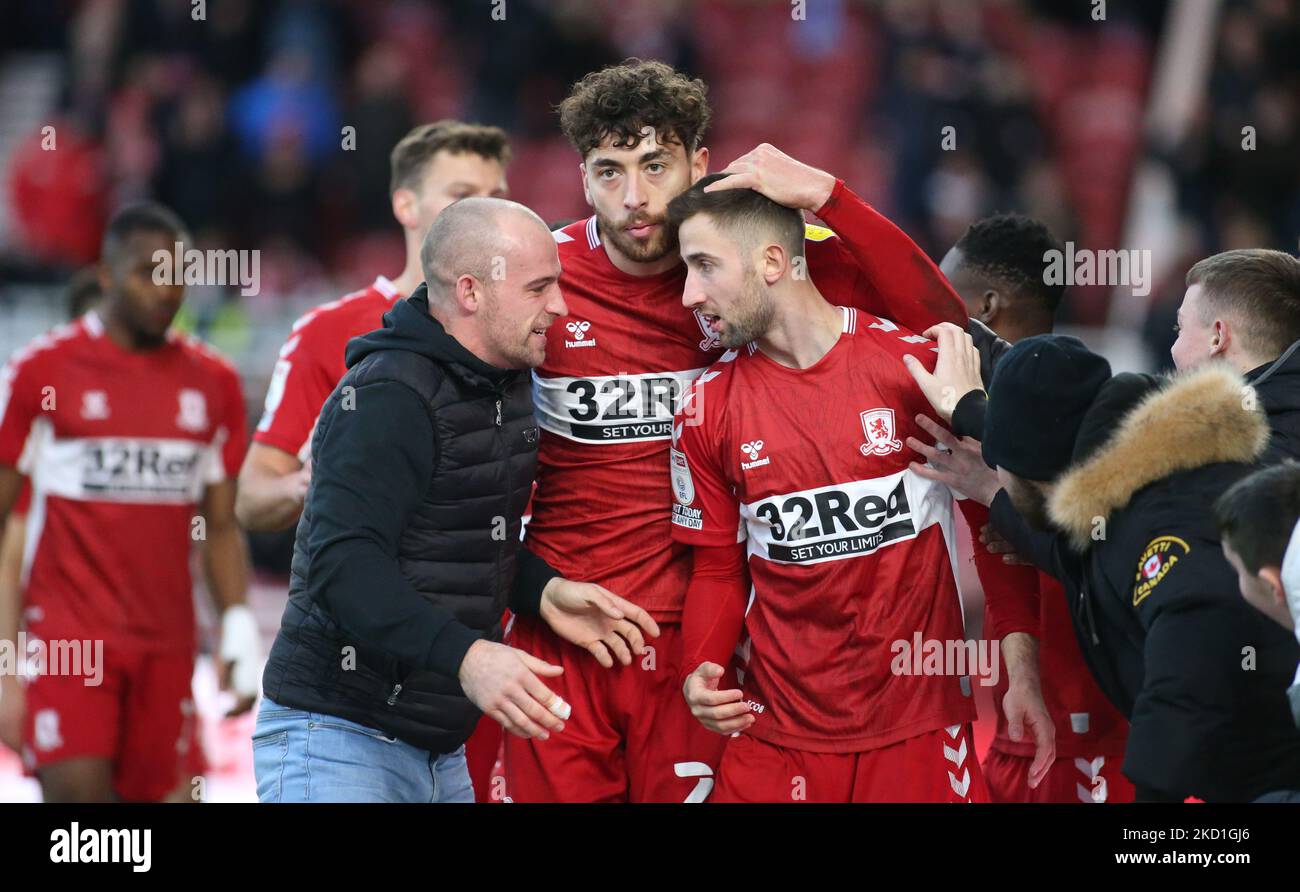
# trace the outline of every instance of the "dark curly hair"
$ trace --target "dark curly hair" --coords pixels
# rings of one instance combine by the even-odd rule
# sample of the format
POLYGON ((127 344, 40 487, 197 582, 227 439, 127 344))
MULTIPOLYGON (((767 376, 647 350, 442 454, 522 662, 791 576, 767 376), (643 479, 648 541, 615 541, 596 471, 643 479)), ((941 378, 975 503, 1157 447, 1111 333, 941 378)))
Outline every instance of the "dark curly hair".
POLYGON ((962 252, 963 265, 1006 284, 1018 293, 1037 301, 1049 316, 1055 315, 1064 294, 1064 284, 1050 285, 1045 282, 1045 253, 1050 250, 1064 251, 1064 247, 1041 221, 1021 214, 1005 213, 984 218, 972 224, 955 246, 962 252))
POLYGON ((587 74, 573 86, 568 96, 558 107, 562 131, 583 157, 612 134, 618 147, 632 148, 641 142, 640 130, 647 126, 653 126, 661 142, 679 142, 690 152, 698 149, 711 116, 706 94, 708 88, 701 79, 688 77, 662 62, 629 58, 618 64, 587 74))

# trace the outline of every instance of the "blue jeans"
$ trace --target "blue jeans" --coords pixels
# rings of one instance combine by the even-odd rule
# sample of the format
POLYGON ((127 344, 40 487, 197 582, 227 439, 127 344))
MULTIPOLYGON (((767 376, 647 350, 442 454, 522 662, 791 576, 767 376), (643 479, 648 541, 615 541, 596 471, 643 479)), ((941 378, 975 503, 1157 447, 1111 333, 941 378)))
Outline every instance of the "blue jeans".
POLYGON ((381 731, 334 716, 284 707, 264 698, 260 707, 252 740, 258 797, 260 802, 475 802, 463 746, 449 754, 437 755, 386 735, 381 731))

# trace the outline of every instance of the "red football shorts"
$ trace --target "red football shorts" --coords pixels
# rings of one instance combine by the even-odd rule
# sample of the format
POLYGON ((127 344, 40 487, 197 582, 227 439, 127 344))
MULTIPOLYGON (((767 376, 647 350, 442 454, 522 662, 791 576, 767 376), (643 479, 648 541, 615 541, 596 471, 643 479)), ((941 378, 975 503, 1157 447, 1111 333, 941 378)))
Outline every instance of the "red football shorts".
POLYGON ((1030 756, 1017 756, 990 749, 984 760, 984 772, 992 801, 1012 803, 1051 803, 1104 802, 1129 803, 1135 801, 1134 785, 1121 773, 1122 757, 1098 756, 1091 759, 1062 757, 1056 760, 1037 789, 1031 789, 1028 784, 1028 770, 1034 759, 1030 756))
POLYGON ((101 685, 87 686, 85 677, 66 675, 39 675, 27 680, 24 760, 29 773, 75 758, 103 758, 113 762, 113 791, 126 801, 159 801, 181 785, 203 774, 204 766, 191 685, 195 660, 194 652, 148 654, 106 650, 103 661, 101 685))
POLYGON ((485 715, 481 718, 465 744, 465 751, 467 767, 474 790, 476 802, 484 803, 493 801, 491 795, 493 770, 498 757, 504 731, 503 727, 495 720, 485 715))
POLYGON ((700 802, 709 795, 725 738, 706 729, 691 714, 678 684, 682 646, 680 625, 662 623, 660 638, 647 640, 647 652, 627 666, 602 667, 590 653, 557 637, 539 620, 532 617, 516 617, 508 643, 547 662, 564 667, 563 675, 541 680, 572 707, 563 731, 545 740, 528 740, 506 733, 491 799, 524 802, 700 802))
POLYGON ((720 766, 717 786, 709 802, 814 802, 827 803, 872 802, 988 802, 988 792, 965 725, 954 725, 947 729, 934 730, 878 749, 855 753, 820 753, 781 747, 745 734, 729 739, 720 766))

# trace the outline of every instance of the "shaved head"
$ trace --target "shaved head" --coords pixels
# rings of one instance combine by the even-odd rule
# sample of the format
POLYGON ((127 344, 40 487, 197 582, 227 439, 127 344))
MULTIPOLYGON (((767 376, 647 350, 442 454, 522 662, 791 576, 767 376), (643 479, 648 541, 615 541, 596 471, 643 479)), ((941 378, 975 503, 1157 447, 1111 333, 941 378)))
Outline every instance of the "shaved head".
POLYGON ((442 302, 454 295, 457 281, 466 274, 485 284, 493 282, 493 274, 534 227, 551 237, 545 223, 530 209, 516 202, 493 197, 468 197, 449 205, 435 219, 426 236, 421 249, 421 262, 431 301, 442 302))
POLYGON ((544 360, 547 331, 554 320, 568 313, 558 284, 561 272, 556 242, 546 224, 531 210, 515 202, 495 197, 466 197, 444 208, 434 221, 422 245, 420 259, 428 290, 429 312, 460 343, 484 361, 499 368, 518 369, 538 366, 544 360))

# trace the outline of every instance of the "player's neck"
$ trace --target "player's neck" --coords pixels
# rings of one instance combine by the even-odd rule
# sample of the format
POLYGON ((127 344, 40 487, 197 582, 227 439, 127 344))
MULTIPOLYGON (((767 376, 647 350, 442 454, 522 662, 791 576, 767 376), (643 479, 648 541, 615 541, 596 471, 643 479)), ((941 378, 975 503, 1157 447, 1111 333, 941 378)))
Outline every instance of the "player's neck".
POLYGON ((406 265, 400 276, 391 281, 400 296, 408 296, 425 280, 420 259, 420 245, 417 241, 413 246, 408 240, 406 265))
POLYGON ((138 339, 131 329, 115 315, 111 307, 105 307, 99 314, 105 333, 110 341, 125 352, 147 352, 161 347, 165 341, 157 342, 138 339))
POLYGON ((1012 345, 1028 337, 1053 333, 1053 325, 1031 324, 1022 325, 1012 324, 999 324, 995 330, 990 326, 996 335, 1012 345))
POLYGON ((776 307, 773 323, 766 334, 756 340, 758 347, 771 359, 790 368, 806 369, 820 361, 836 344, 843 329, 843 320, 840 310, 826 301, 810 281, 775 295, 776 307))

